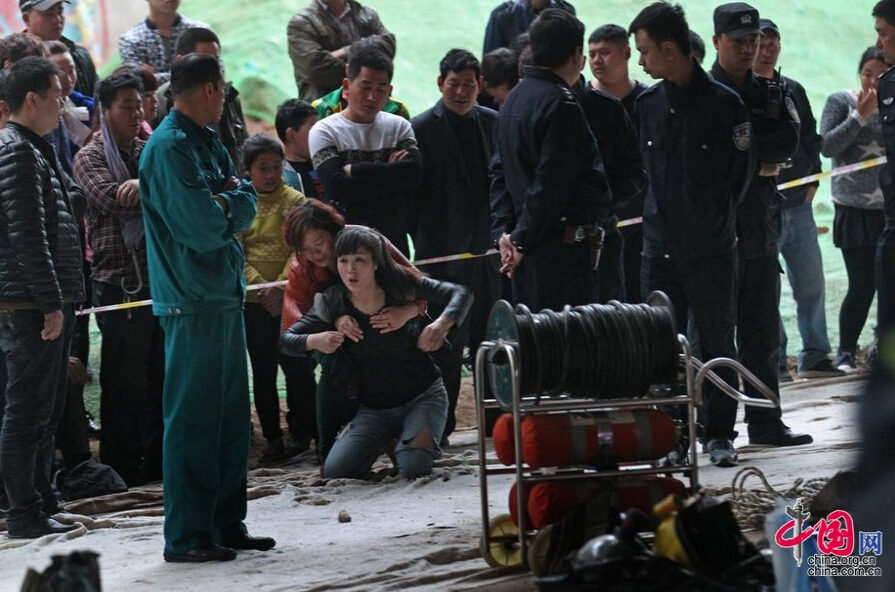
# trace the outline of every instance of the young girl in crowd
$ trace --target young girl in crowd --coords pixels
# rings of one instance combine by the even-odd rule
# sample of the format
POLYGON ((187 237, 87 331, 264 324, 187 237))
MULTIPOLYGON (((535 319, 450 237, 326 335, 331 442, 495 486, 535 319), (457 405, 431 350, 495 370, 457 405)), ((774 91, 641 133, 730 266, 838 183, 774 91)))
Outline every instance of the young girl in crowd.
POLYGON ((410 479, 430 473, 447 416, 447 396, 439 370, 428 353, 440 348, 450 328, 463 320, 473 302, 470 293, 461 286, 425 278, 413 266, 399 264, 392 256, 383 236, 369 228, 352 226, 343 230, 336 239, 335 254, 340 282, 317 296, 313 308, 282 335, 280 348, 287 354, 299 356, 313 350, 329 354, 341 351, 349 384, 356 389, 359 408, 347 429, 339 436, 325 460, 324 475, 329 478, 363 478, 385 445, 398 438, 395 454, 400 476, 410 479), (405 324, 398 328, 386 327, 384 332, 373 326, 373 318, 385 308, 410 304, 419 298, 447 304, 441 316, 420 329, 421 324, 405 324))
MULTIPOLYGON (((832 199, 835 209, 833 232, 834 244, 841 249, 848 277, 848 289, 841 306, 839 319, 840 345, 834 366, 847 371, 856 369, 855 355, 858 339, 864 326, 876 289, 874 266, 876 246, 885 225, 882 194, 879 189, 877 169, 866 169, 832 179, 832 199)), ((840 167, 883 155, 884 149, 876 92, 877 77, 888 68, 876 47, 870 47, 863 53, 859 65, 861 89, 838 92, 829 97, 823 111, 820 126, 823 155, 832 158, 833 167, 840 167)))
MULTIPOLYGON (((244 311, 247 347, 252 367, 254 401, 267 447, 261 458, 261 462, 271 462, 283 459, 307 448, 312 435, 292 430, 290 447, 286 447, 280 425, 279 397, 276 382, 279 363, 285 375, 290 412, 294 412, 299 400, 314 397, 313 387, 308 394, 299 394, 308 387, 298 384, 299 364, 295 359, 279 355, 277 350, 284 290, 278 286, 248 292, 244 311)), ((286 280, 292 251, 283 239, 282 226, 288 212, 306 199, 301 193, 284 184, 282 178, 283 150, 277 140, 268 135, 258 134, 248 139, 244 145, 244 171, 256 190, 258 198, 258 212, 250 228, 240 236, 246 257, 245 279, 247 285, 286 280)))
MULTIPOLYGON (((282 330, 285 331, 311 309, 316 295, 338 282, 333 251, 337 234, 346 227, 343 217, 332 207, 314 199, 309 199, 289 214, 283 228, 286 241, 296 254, 291 266, 283 306, 282 330)), ((335 358, 320 352, 313 352, 313 360, 306 357, 297 358, 304 363, 305 381, 314 382, 313 368, 316 362, 320 363, 321 371, 316 391, 316 411, 317 451, 321 461, 325 459, 340 428, 352 419, 357 409, 357 401, 351 398, 344 386, 332 381, 332 368, 335 358)), ((388 332, 401 327, 427 310, 425 301, 386 308, 370 319, 372 327, 381 332, 388 332)), ((403 266, 411 266, 405 257, 386 240, 389 253, 403 266)), ((309 420, 314 423, 312 415, 309 420)))

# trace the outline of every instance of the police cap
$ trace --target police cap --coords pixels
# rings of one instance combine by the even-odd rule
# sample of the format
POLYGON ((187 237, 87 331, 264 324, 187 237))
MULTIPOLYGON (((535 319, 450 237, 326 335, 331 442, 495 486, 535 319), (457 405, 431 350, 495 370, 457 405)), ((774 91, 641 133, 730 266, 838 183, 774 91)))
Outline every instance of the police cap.
POLYGON ((758 10, 746 3, 740 2, 722 4, 716 8, 713 15, 715 35, 725 34, 732 39, 737 39, 749 35, 759 35, 761 31, 759 23, 759 15, 758 10))
POLYGON ((778 27, 771 19, 761 18, 760 21, 761 34, 766 35, 767 33, 771 33, 775 35, 778 39, 781 39, 780 31, 778 27))

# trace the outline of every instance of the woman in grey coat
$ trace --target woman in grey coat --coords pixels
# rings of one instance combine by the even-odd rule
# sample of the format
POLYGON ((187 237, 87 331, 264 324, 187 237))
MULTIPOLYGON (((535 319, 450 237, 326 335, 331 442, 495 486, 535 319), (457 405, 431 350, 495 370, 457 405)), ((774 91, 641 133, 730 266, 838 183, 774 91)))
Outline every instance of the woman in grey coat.
MULTIPOLYGON (((834 366, 847 371, 855 368, 855 355, 858 339, 864 326, 875 292, 874 256, 879 237, 885 225, 882 193, 879 186, 877 168, 870 168, 833 178, 832 191, 835 213, 833 233, 834 244, 841 249, 848 277, 848 290, 841 306, 839 319, 840 343, 834 366)), ((863 53, 859 65, 861 90, 850 90, 834 93, 828 98, 821 117, 822 153, 831 158, 835 168, 885 155, 876 93, 877 79, 888 67, 876 47, 870 47, 863 53)))

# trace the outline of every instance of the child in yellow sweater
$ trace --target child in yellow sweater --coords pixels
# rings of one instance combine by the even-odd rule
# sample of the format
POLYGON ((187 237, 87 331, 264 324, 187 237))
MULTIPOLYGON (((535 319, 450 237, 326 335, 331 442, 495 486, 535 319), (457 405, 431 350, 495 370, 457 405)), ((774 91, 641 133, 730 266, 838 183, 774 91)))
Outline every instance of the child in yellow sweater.
MULTIPOLYGON (((278 352, 278 347, 284 287, 272 287, 248 292, 244 311, 247 347, 252 367, 254 400, 267 448, 261 458, 261 462, 273 462, 294 455, 307 448, 310 440, 315 438, 315 388, 308 361, 284 356, 278 352), (287 420, 290 430, 290 442, 285 444, 280 424, 280 410, 276 379, 278 362, 286 378, 288 411, 287 420)), ((287 280, 292 254, 283 237, 282 226, 288 211, 305 201, 305 196, 284 183, 282 178, 284 151, 277 140, 267 134, 256 134, 244 143, 243 166, 244 172, 255 188, 258 198, 257 215, 249 229, 240 236, 246 259, 245 276, 247 285, 287 280)))

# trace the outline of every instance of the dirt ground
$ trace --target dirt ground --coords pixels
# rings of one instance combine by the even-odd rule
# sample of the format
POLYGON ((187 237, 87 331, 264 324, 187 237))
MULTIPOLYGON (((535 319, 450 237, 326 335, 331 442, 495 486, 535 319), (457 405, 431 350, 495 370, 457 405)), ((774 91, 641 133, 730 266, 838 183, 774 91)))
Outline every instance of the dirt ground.
MULTIPOLYGON (((471 376, 461 378, 461 388, 455 413, 457 421, 456 432, 465 432, 476 429, 477 425, 474 388, 471 376)), ((249 461, 249 469, 260 468, 259 459, 264 450, 266 443, 262 435, 256 411, 252 406, 252 419, 253 431, 249 461)), ((281 400, 281 418, 285 418, 285 400, 281 400)))
MULTIPOLYGON (((484 476, 480 473, 476 430, 456 431, 432 475, 412 482, 387 475, 390 465, 384 457, 377 464, 378 480, 322 479, 312 452, 303 454, 277 467, 254 468, 249 472, 247 525, 253 534, 274 536, 278 544, 272 552, 241 552, 236 560, 227 564, 172 565, 162 562, 163 520, 161 485, 155 484, 119 495, 66 503, 72 513, 58 516, 63 521, 80 525, 65 535, 23 541, 7 539, 0 525, 0 590, 18 590, 27 567, 46 568, 52 555, 87 549, 99 552, 104 589, 119 591, 241 591, 252 590, 353 591, 528 591, 537 588, 532 575, 522 568, 490 568, 480 554, 483 504, 492 518, 507 511, 507 496, 515 476, 490 472, 501 469, 489 444, 485 455, 490 471, 484 476), (485 484, 489 495, 481 498, 485 484)), ((856 404, 863 386, 858 375, 839 380, 796 381, 782 388, 783 419, 795 430, 812 433, 815 443, 797 448, 769 448, 744 445, 739 439, 740 468, 714 468, 702 453, 698 457, 700 487, 729 496, 737 471, 751 465, 761 471, 771 486, 782 491, 791 488, 798 479, 826 478, 853 466, 859 445, 855 422, 856 404)), ((468 380, 458 413, 461 427, 474 425, 474 407, 468 380)), ((756 478, 745 487, 757 490, 765 489, 756 478)), ((745 436, 745 427, 741 422, 736 429, 745 436)))

